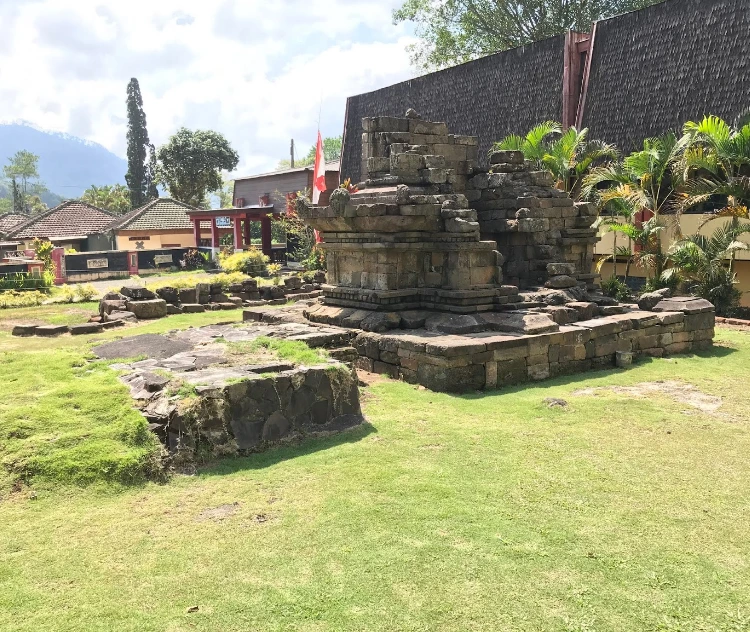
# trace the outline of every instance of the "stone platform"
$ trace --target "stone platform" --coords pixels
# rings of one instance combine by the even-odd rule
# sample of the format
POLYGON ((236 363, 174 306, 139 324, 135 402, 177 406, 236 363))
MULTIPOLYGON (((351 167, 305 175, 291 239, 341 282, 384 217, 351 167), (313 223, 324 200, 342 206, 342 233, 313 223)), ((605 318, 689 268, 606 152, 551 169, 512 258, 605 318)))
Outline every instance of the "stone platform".
MULTIPOLYGON (((430 312, 376 313, 378 327, 371 331, 349 328, 342 329, 355 335, 353 342, 358 355, 355 365, 359 368, 409 382, 421 384, 435 391, 464 392, 489 389, 594 369, 628 365, 640 356, 658 357, 709 349, 712 344, 715 317, 713 305, 704 300, 691 297, 662 298, 649 312, 632 305, 599 306, 596 316, 561 325, 555 322, 551 314, 541 311, 526 310, 476 315, 460 315, 430 312), (611 306, 622 313, 600 314, 611 306)), ((269 311, 245 310, 245 320, 303 322, 310 313, 327 313, 331 321, 355 323, 364 311, 313 304, 269 311)), ((375 316, 365 311, 359 325, 373 325, 375 316)), ((592 309, 591 304, 586 304, 585 310, 592 309)))
POLYGON ((149 428, 158 435, 173 454, 191 459, 259 451, 279 441, 340 431, 362 422, 356 375, 351 366, 332 358, 347 351, 356 356, 350 346, 354 333, 337 328, 315 327, 298 322, 278 325, 256 324, 207 326, 163 335, 150 334, 126 338, 97 346, 93 351, 101 358, 112 359, 145 355, 146 360, 116 363, 111 366, 122 372, 121 379, 129 388, 136 406, 149 422, 149 428), (300 341, 312 348, 327 348, 331 351, 312 366, 303 366, 282 358, 251 359, 240 353, 229 353, 227 343, 251 342, 261 337, 300 341))

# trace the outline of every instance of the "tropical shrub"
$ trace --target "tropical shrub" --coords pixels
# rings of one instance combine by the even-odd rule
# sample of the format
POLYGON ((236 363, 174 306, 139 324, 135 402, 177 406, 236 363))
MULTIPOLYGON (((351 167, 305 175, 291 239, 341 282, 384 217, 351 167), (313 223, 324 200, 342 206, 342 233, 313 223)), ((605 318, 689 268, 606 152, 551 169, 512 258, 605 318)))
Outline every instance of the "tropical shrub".
POLYGON ((48 271, 54 274, 55 270, 55 266, 51 255, 54 245, 49 240, 43 239, 35 238, 33 244, 36 259, 43 262, 45 271, 48 271))
POLYGON ((186 252, 184 257, 181 261, 181 266, 187 270, 194 270, 205 267, 209 262, 209 257, 207 253, 204 253, 196 249, 191 249, 186 252))
POLYGON ((556 180, 556 185, 559 189, 572 193, 576 198, 579 194, 583 179, 595 166, 617 159, 618 153, 616 147, 598 140, 587 140, 588 132, 587 127, 581 130, 571 127, 564 131, 559 123, 552 121, 547 121, 530 130, 526 136, 511 135, 493 145, 493 150, 513 150, 522 151, 525 159, 531 161, 535 168, 549 171, 556 180))
POLYGON ((93 300, 98 294, 95 288, 90 284, 78 284, 71 286, 64 284, 53 292, 52 302, 57 303, 66 303, 87 302, 93 300))
POLYGON ((710 237, 698 233, 684 238, 676 242, 670 250, 671 268, 665 272, 664 277, 685 282, 690 292, 715 304, 717 315, 725 316, 738 306, 742 293, 736 288, 737 280, 733 269, 736 251, 748 249, 748 244, 739 241, 739 237, 750 232, 750 223, 742 222, 735 217, 725 225, 715 229, 710 237))
POLYGON ((218 256, 220 268, 225 272, 240 272, 252 276, 258 276, 266 273, 268 268, 269 257, 265 255, 259 250, 253 248, 246 251, 231 254, 222 252, 218 256))
POLYGON ((627 284, 614 275, 613 275, 607 279, 601 281, 601 288, 603 293, 619 301, 627 301, 630 297, 630 290, 627 284))

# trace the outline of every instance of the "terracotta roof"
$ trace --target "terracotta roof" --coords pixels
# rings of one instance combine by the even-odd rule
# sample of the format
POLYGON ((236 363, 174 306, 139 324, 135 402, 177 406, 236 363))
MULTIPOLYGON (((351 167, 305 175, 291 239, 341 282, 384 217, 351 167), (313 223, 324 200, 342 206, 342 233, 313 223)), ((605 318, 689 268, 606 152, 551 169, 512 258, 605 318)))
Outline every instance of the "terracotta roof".
POLYGON ((4 214, 0 214, 0 236, 6 235, 15 227, 29 219, 27 215, 20 214, 12 212, 9 212, 4 214))
POLYGON ((16 226, 8 233, 8 237, 25 239, 37 237, 55 238, 73 236, 86 236, 104 232, 116 216, 112 213, 78 200, 70 200, 42 213, 35 215, 21 224, 16 226))
POLYGON ((197 210, 191 206, 169 198, 158 198, 137 209, 119 218, 109 227, 116 230, 183 230, 194 228, 189 218, 187 212, 197 210))

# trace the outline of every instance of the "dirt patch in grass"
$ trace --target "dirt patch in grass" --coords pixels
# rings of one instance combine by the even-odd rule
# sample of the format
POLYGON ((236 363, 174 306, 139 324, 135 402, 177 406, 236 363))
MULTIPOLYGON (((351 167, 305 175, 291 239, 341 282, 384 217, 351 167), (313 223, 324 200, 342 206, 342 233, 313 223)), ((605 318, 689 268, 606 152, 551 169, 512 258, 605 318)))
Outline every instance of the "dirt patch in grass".
POLYGON ((238 510, 240 506, 238 502, 233 502, 235 503, 221 505, 214 508, 207 509, 200 513, 196 519, 197 521, 201 522, 210 520, 213 521, 222 521, 234 515, 238 510))
POLYGON ((641 383, 631 386, 620 386, 587 388, 576 390, 572 394, 576 396, 591 396, 603 391, 639 398, 648 397, 655 394, 661 394, 670 397, 676 402, 685 404, 706 413, 714 413, 722 406, 722 399, 702 392, 692 384, 676 381, 655 381, 641 383))

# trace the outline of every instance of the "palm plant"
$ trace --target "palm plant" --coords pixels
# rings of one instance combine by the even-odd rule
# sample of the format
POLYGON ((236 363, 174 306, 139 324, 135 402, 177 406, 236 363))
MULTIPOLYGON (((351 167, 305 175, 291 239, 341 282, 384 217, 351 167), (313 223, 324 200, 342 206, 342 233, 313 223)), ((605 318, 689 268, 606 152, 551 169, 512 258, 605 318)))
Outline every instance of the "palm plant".
POLYGON ((671 268, 664 273, 664 277, 675 277, 690 284, 691 292, 710 301, 715 305, 717 314, 725 315, 738 305, 741 293, 735 286, 737 282, 734 267, 736 251, 748 249, 748 245, 738 239, 741 235, 750 233, 750 223, 741 223, 737 217, 733 217, 726 225, 718 228, 708 237, 699 233, 684 238, 675 243, 670 250, 671 268))
POLYGON ((550 171, 556 179, 558 188, 577 195, 579 192, 583 177, 596 165, 605 160, 617 159, 618 153, 614 146, 597 140, 587 140, 588 132, 587 127, 579 131, 573 126, 563 132, 559 123, 548 121, 535 127, 524 137, 512 135, 495 144, 493 149, 522 151, 526 160, 530 160, 537 169, 550 171))
POLYGON ((679 212, 710 201, 719 201, 721 206, 711 214, 720 217, 747 217, 750 204, 750 121, 745 117, 741 117, 734 128, 717 116, 706 116, 699 122, 687 122, 683 129, 686 147, 679 166, 683 183, 679 212))
POLYGON ((601 210, 614 204, 620 209, 627 209, 632 221, 619 230, 627 234, 642 249, 637 256, 637 264, 652 272, 651 281, 659 279, 665 268, 667 259, 662 250, 660 234, 665 226, 661 215, 675 204, 676 189, 679 179, 673 177, 672 170, 679 160, 688 141, 685 137, 679 138, 671 132, 659 137, 645 140, 643 149, 629 155, 621 162, 595 168, 583 179, 582 197, 597 201, 601 210))

